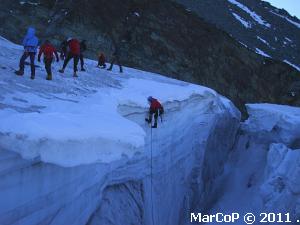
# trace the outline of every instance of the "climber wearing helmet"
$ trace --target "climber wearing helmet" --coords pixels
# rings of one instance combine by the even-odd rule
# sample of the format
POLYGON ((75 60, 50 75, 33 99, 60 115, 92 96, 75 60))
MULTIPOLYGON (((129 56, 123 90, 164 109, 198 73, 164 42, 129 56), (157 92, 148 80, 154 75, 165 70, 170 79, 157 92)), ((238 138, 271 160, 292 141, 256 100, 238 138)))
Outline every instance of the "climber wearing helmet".
POLYGON ((150 96, 148 99, 147 99, 150 106, 149 111, 149 117, 144 120, 150 124, 152 124, 152 119, 154 114, 154 126, 153 124, 152 128, 157 128, 157 122, 158 116, 161 116, 164 112, 163 106, 161 104, 158 100, 150 96))
POLYGON ((77 74, 77 66, 79 61, 80 51, 80 44, 78 40, 74 38, 68 38, 67 41, 69 50, 66 57, 64 61, 63 68, 60 70, 59 71, 60 73, 64 73, 64 71, 69 61, 73 58, 74 63, 74 67, 73 69, 74 73, 73 75, 74 77, 78 77, 77 74))

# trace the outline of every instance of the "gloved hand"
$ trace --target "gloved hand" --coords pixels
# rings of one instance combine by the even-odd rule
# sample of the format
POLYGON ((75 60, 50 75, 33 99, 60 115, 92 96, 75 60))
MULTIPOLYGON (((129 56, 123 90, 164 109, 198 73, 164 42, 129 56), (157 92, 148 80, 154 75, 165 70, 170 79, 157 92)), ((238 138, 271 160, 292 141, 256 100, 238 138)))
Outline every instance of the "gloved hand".
POLYGON ((149 123, 151 123, 151 121, 147 118, 145 118, 145 121, 149 123))
POLYGON ((41 62, 41 60, 42 59, 38 58, 38 62, 41 62))

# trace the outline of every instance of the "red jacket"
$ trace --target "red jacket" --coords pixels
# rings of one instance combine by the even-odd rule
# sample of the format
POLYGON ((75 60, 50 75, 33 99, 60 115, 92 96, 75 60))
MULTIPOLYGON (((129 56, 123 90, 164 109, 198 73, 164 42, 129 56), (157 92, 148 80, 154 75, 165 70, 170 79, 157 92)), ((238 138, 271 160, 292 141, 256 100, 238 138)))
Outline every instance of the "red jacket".
POLYGON ((78 40, 77 39, 74 39, 70 40, 68 44, 69 46, 70 52, 74 55, 80 55, 80 44, 78 40))
POLYGON ((163 108, 162 107, 162 106, 160 102, 156 99, 152 99, 151 103, 150 108, 151 111, 155 111, 163 108))
POLYGON ((105 57, 103 53, 100 53, 99 56, 98 60, 100 64, 104 64, 105 62, 105 57))
POLYGON ((49 59, 53 59, 53 55, 55 54, 57 60, 59 60, 57 52, 55 48, 50 44, 45 44, 43 45, 42 45, 39 51, 38 58, 40 60, 41 55, 44 54, 44 58, 49 59))

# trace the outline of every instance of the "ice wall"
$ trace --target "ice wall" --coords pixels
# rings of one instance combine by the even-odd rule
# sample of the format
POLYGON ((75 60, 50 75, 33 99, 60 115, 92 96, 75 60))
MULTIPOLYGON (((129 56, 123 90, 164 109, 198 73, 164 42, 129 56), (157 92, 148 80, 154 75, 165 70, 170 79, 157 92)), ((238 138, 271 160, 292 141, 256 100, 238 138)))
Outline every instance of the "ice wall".
POLYGON ((248 106, 251 117, 250 118, 246 125, 251 131, 256 130, 259 142, 264 143, 265 147, 266 161, 264 170, 262 183, 260 186, 260 193, 263 203, 263 209, 268 212, 283 213, 290 213, 292 223, 297 224, 296 220, 300 218, 300 200, 299 196, 300 192, 299 188, 300 186, 299 180, 300 170, 299 162, 300 156, 300 108, 294 107, 266 104, 250 105, 248 106))
MULTIPOLYGON (((223 171, 223 166, 229 151, 232 147, 239 124, 239 114, 234 107, 230 108, 223 103, 221 98, 214 95, 202 96, 196 95, 184 101, 168 102, 164 105, 168 113, 157 129, 153 129, 151 138, 151 129, 143 125, 146 133, 145 145, 142 152, 130 157, 124 155, 121 159, 105 163, 94 163, 69 167, 42 162, 39 157, 32 159, 22 159, 18 153, 5 150, 0 151, 1 163, 0 196, 2 200, 0 204, 0 218, 1 224, 112 224, 140 224, 152 224, 152 206, 155 224, 179 224, 194 205, 200 203, 204 205, 211 200, 209 196, 214 192, 214 181, 223 171), (151 175, 151 144, 152 146, 152 178, 151 175)), ((142 124, 145 113, 145 109, 122 105, 119 110, 123 116, 138 124, 142 124)))
MULTIPOLYGON (((221 179, 218 198, 213 207, 208 210, 212 213, 220 212, 227 213, 237 212, 241 215, 249 212, 254 213, 258 219, 261 212, 282 213, 290 213, 292 224, 297 224, 295 220, 300 219, 299 202, 299 181, 300 129, 300 109, 296 107, 268 104, 248 104, 247 108, 249 115, 249 119, 242 123, 237 135, 236 142, 225 165, 225 169, 221 179)), ((238 224, 245 224, 241 219, 238 224)), ((273 224, 283 224, 274 222, 273 224)))

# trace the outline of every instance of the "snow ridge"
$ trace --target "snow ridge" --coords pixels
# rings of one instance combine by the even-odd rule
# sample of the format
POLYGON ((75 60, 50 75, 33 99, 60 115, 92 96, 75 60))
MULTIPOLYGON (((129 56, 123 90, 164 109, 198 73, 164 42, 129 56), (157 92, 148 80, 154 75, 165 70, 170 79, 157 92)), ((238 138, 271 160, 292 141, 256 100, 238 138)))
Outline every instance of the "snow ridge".
POLYGON ((235 5, 244 11, 251 16, 253 20, 254 20, 259 24, 265 26, 269 28, 271 27, 271 24, 267 23, 266 21, 262 19, 262 17, 255 13, 255 12, 251 10, 246 6, 235 0, 229 0, 227 1, 234 5, 235 5))
POLYGON ((256 48, 255 51, 256 53, 268 58, 270 58, 272 57, 260 49, 258 48, 256 48))
POLYGON ((282 61, 284 62, 295 68, 296 70, 300 71, 300 66, 298 66, 292 63, 287 60, 282 61))
POLYGON ((233 12, 232 13, 232 14, 244 27, 248 29, 252 27, 251 23, 249 22, 248 22, 240 16, 237 14, 233 12))

